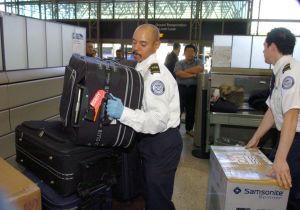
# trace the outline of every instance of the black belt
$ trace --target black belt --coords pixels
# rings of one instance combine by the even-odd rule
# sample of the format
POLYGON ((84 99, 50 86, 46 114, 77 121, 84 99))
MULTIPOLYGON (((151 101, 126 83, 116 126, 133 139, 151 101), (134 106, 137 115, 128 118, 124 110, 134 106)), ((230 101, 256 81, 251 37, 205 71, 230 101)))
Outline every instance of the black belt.
POLYGON ((188 85, 178 84, 178 86, 185 87, 196 87, 198 85, 191 84, 193 85, 188 85))

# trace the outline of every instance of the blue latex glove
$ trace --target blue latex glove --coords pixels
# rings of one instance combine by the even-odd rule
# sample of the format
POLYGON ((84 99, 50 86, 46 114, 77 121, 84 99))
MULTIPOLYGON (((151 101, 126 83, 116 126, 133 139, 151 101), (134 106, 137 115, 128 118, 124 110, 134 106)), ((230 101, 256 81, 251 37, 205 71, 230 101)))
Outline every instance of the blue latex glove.
POLYGON ((123 112, 124 108, 123 104, 120 98, 114 97, 111 93, 110 95, 111 99, 108 100, 107 105, 107 112, 108 116, 113 118, 116 119, 120 119, 121 116, 123 112))

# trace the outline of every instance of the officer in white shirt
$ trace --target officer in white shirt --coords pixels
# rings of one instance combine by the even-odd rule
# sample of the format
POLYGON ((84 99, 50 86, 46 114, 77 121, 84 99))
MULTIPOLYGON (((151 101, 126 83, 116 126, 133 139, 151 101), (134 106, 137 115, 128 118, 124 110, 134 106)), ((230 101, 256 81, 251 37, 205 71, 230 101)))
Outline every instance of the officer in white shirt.
POLYGON ((270 159, 274 161, 272 168, 269 172, 268 175, 276 178, 279 185, 284 188, 290 189, 287 210, 300 210, 300 118, 299 114, 300 104, 300 62, 294 59, 292 56, 295 44, 295 37, 288 29, 282 28, 275 28, 268 33, 264 45, 264 51, 263 51, 266 63, 274 65, 273 74, 270 85, 271 89, 270 95, 266 102, 269 107, 259 127, 249 142, 246 146, 247 148, 256 147, 258 144, 260 139, 273 125, 275 122, 276 127, 280 132, 280 138, 276 146, 270 156, 270 159))
POLYGON ((107 112, 109 116, 119 120, 122 123, 131 127, 136 131, 140 133, 141 138, 138 145, 142 160, 144 172, 146 210, 173 210, 175 208, 171 200, 173 191, 175 173, 179 162, 182 149, 182 141, 181 136, 177 128, 180 122, 180 110, 178 86, 174 78, 167 68, 162 64, 158 62, 156 52, 160 45, 158 28, 150 24, 143 24, 136 29, 133 35, 132 48, 135 60, 138 62, 136 69, 142 76, 144 80, 144 93, 143 97, 142 108, 134 110, 123 106, 122 101, 118 98, 114 97, 108 101, 107 108, 107 112))

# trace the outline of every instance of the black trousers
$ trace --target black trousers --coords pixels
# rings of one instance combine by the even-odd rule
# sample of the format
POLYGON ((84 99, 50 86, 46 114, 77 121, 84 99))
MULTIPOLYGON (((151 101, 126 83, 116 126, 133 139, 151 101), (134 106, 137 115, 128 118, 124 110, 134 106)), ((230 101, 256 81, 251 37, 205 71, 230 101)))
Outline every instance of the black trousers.
POLYGON ((185 120, 185 127, 187 131, 192 130, 194 126, 195 118, 195 108, 197 85, 188 86, 182 85, 178 85, 180 98, 180 107, 181 115, 185 110, 186 115, 185 120))
MULTIPOLYGON (((287 157, 287 161, 289 166, 292 179, 292 186, 290 190, 287 207, 286 210, 299 210, 300 208, 300 133, 296 133, 294 140, 287 157)), ((279 142, 279 139, 276 146, 273 150, 270 155, 270 160, 274 161, 279 142)))
POLYGON ((182 149, 182 141, 181 136, 177 128, 171 128, 164 132, 153 135, 141 135, 140 140, 138 146, 142 160, 144 176, 144 193, 146 206, 146 210, 176 210, 171 200, 172 198, 175 174, 180 158, 181 153, 182 149))

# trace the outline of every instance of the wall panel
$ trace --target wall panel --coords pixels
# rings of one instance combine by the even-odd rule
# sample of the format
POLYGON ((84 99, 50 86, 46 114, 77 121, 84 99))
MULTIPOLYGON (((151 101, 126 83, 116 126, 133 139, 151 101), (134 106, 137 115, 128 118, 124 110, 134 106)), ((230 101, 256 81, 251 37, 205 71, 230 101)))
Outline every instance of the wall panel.
POLYGON ((63 77, 56 77, 58 78, 54 78, 32 81, 30 81, 21 83, 17 83, 8 85, 7 92, 8 90, 8 97, 9 105, 10 107, 14 107, 22 105, 41 100, 55 96, 60 95, 62 91, 63 83, 63 77), (31 94, 26 94, 26 93, 30 93, 31 94))
POLYGON ((6 69, 7 70, 25 69, 28 68, 27 57, 27 45, 26 36, 27 38, 26 29, 26 25, 25 18, 23 17, 10 15, 6 15, 4 16, 3 17, 3 32, 5 61, 6 69))
POLYGON ((4 159, 9 157, 15 155, 15 134, 13 133, 10 134, 5 136, 0 137, 0 157, 4 158, 4 159))
POLYGON ((47 50, 47 63, 48 67, 54 67, 63 66, 62 59, 62 25, 58 23, 46 22, 46 30, 47 50))
POLYGON ((66 25, 62 25, 62 30, 63 48, 63 65, 67 65, 73 52, 72 47, 73 42, 72 41, 72 36, 75 31, 75 27, 74 26, 66 25))
POLYGON ((9 111, 7 110, 5 111, 1 111, 0 114, 0 136, 2 136, 10 132, 9 116, 9 111))
POLYGON ((15 128, 15 127, 24 121, 29 120, 43 120, 56 115, 60 112, 59 111, 60 96, 41 101, 22 106, 15 108, 10 110, 11 126, 12 132, 15 128))
POLYGON ((38 20, 36 19, 26 18, 27 28, 27 33, 28 53, 28 67, 31 68, 44 68, 47 66, 46 55, 46 35, 45 26, 46 22, 44 21, 38 20))

